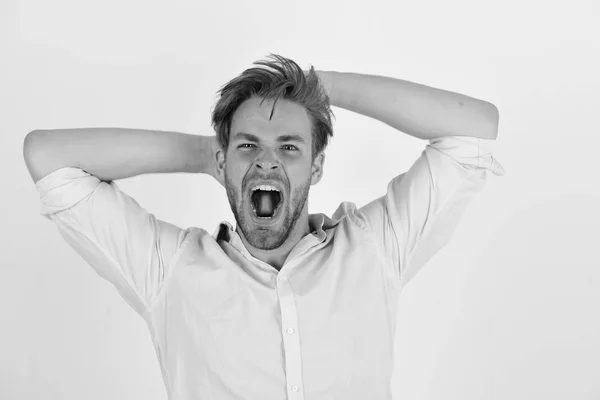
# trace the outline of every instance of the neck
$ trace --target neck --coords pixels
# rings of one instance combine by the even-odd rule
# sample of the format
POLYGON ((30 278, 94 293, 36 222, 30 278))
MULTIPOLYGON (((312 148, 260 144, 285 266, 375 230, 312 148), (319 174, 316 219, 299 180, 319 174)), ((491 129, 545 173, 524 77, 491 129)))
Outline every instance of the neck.
POLYGON ((278 248, 271 250, 261 250, 250 245, 239 228, 239 226, 236 226, 236 231, 240 237, 244 245, 252 256, 272 266, 279 271, 281 270, 289 254, 299 241, 305 236, 310 233, 310 229, 308 219, 308 213, 304 212, 293 227, 286 241, 278 248))

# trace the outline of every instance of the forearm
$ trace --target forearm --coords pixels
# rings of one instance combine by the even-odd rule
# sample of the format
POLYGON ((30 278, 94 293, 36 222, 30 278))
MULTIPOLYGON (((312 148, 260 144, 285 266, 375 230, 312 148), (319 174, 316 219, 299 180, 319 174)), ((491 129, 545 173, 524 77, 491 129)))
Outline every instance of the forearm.
POLYGON ((68 166, 80 168, 104 181, 116 180, 148 173, 173 173, 177 172, 200 173, 205 172, 209 162, 211 137, 185 134, 176 132, 119 128, 83 128, 77 129, 38 130, 28 134, 24 144, 24 154, 27 165, 35 181, 53 171, 68 166))
POLYGON ((403 80, 388 77, 329 71, 317 71, 329 93, 330 104, 342 108, 376 119, 412 136, 427 140, 447 136, 468 136, 494 140, 497 136, 498 120, 498 110, 493 104, 461 94, 434 88, 403 80))

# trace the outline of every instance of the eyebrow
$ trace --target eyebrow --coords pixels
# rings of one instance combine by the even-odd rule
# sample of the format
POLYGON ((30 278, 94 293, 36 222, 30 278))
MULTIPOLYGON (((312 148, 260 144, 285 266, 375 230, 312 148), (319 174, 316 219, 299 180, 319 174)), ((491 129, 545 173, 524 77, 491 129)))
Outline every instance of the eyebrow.
MULTIPOLYGON (((293 141, 298 142, 305 143, 305 140, 299 135, 296 134, 292 135, 281 135, 277 137, 277 142, 289 142, 293 141)), ((233 140, 238 140, 243 139, 254 142, 260 142, 260 139, 255 135, 243 132, 239 132, 234 136, 233 140)))

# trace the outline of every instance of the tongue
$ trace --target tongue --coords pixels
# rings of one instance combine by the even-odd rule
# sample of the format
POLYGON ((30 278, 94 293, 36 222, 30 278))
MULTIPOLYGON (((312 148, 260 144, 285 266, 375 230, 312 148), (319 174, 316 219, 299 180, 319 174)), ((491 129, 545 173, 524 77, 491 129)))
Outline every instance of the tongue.
POLYGON ((274 205, 272 196, 267 192, 262 192, 262 191, 258 193, 257 210, 257 215, 260 217, 268 217, 272 215, 274 211, 274 205))

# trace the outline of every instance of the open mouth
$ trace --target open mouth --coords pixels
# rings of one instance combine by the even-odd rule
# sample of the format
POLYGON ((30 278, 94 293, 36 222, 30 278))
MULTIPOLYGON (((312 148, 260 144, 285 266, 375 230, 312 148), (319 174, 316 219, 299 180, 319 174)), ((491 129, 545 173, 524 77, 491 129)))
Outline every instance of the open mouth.
POLYGON ((267 221, 276 219, 278 216, 283 203, 284 203, 282 193, 275 187, 268 185, 262 185, 253 189, 250 194, 250 205, 255 218, 259 220, 267 221))

